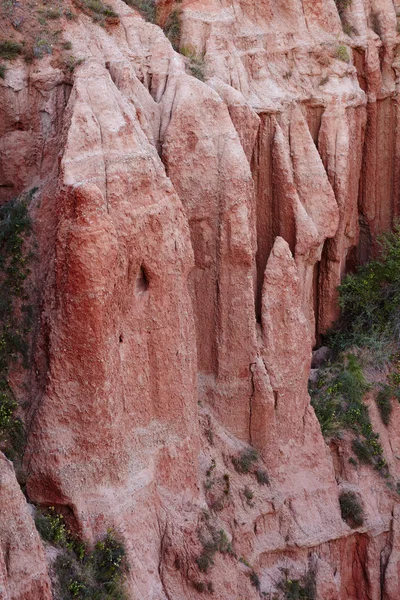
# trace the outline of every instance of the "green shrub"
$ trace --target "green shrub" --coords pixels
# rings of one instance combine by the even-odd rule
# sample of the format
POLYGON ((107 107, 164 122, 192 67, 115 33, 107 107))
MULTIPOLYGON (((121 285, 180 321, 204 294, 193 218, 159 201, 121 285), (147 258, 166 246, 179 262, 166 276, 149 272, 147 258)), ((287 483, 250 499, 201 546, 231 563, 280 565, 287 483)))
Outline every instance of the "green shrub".
POLYGON ((35 525, 42 539, 49 542, 62 546, 67 543, 68 532, 62 515, 56 512, 54 507, 50 507, 46 512, 36 511, 35 516, 35 525))
POLYGON ((358 438, 352 441, 352 449, 355 454, 361 463, 368 465, 373 465, 373 456, 370 451, 366 443, 358 438))
POLYGON ((12 60, 22 53, 22 45, 18 43, 14 42, 10 40, 5 40, 2 42, 0 42, 0 57, 6 60, 12 60))
POLYGON ((243 493, 247 501, 251 501, 253 499, 254 495, 251 489, 246 486, 243 491, 243 493))
POLYGON ((105 3, 101 0, 78 0, 80 5, 83 10, 89 14, 91 14, 94 21, 104 25, 106 18, 118 18, 118 14, 112 9, 112 7, 105 3))
POLYGON ((268 473, 264 470, 259 468, 257 468, 255 472, 256 477, 257 481, 260 485, 269 485, 270 482, 269 481, 268 473))
POLYGON ((63 65, 65 69, 71 73, 73 73, 76 67, 84 63, 85 59, 83 58, 75 58, 74 56, 70 55, 63 61, 63 65))
POLYGON ((379 410, 382 421, 387 427, 390 423, 390 419, 393 408, 391 399, 393 392, 391 386, 385 385, 378 393, 376 397, 376 403, 379 410))
POLYGON ((393 232, 387 233, 379 238, 380 254, 378 259, 358 268, 356 273, 347 275, 339 287, 339 303, 341 310, 341 317, 336 329, 330 336, 330 342, 340 350, 353 345, 365 345, 372 346, 378 342, 383 343, 394 336, 398 339, 400 328, 399 310, 400 306, 400 228, 397 223, 393 232))
POLYGON ((353 492, 342 492, 339 497, 339 500, 342 518, 348 523, 350 527, 355 528, 363 525, 364 519, 364 513, 362 505, 357 495, 353 492))
POLYGON ((25 249, 25 238, 31 233, 31 223, 28 211, 28 204, 36 190, 8 202, 0 207, 0 440, 1 448, 9 459, 17 463, 21 463, 25 440, 23 423, 16 414, 18 406, 11 388, 8 382, 8 372, 10 363, 21 357, 24 368, 28 366, 28 360, 29 356, 27 338, 31 326, 30 319, 31 307, 26 304, 27 299, 25 287, 25 282, 29 272, 29 263, 31 256, 25 249))
POLYGON ((366 382, 359 362, 356 356, 350 353, 339 358, 335 364, 331 365, 323 372, 318 383, 310 386, 311 402, 321 426, 322 431, 324 435, 329 435, 341 428, 346 427, 359 431, 365 423, 369 423, 369 417, 367 408, 363 402, 363 397, 369 386, 366 382))
POLYGON ((232 457, 232 462, 236 471, 241 474, 248 474, 254 465, 254 464, 258 459, 258 454, 256 450, 252 448, 249 448, 241 452, 242 453, 237 457, 232 457))
POLYGON ((337 47, 336 52, 336 57, 340 60, 345 62, 350 63, 350 56, 348 50, 346 46, 342 44, 341 44, 337 47))
POLYGON ((62 515, 57 514, 54 508, 50 507, 46 512, 37 511, 35 518, 36 526, 42 538, 47 541, 60 547, 62 551, 58 556, 54 564, 54 568, 56 575, 56 587, 58 596, 64 600, 127 600, 123 587, 124 573, 126 569, 125 552, 123 546, 115 537, 112 531, 108 531, 104 539, 97 542, 92 552, 87 552, 84 544, 72 536, 70 532, 66 527, 62 515))
POLYGON ((211 523, 207 522, 206 530, 199 532, 199 538, 203 547, 201 554, 196 559, 196 563, 200 571, 204 573, 214 564, 214 557, 217 552, 224 554, 233 554, 233 550, 226 533, 223 529, 217 530, 211 523))
POLYGON ((200 555, 200 556, 196 558, 196 562, 198 567, 200 571, 204 573, 208 571, 209 568, 213 565, 214 565, 214 561, 213 558, 215 553, 211 552, 207 549, 204 549, 200 555))
POLYGON ((368 387, 363 376, 360 362, 349 349, 358 352, 369 370, 386 368, 390 363, 392 371, 388 377, 388 383, 380 384, 376 396, 376 401, 383 423, 389 425, 393 398, 400 399, 399 344, 400 330, 400 226, 396 224, 393 231, 382 236, 379 240, 380 251, 378 258, 358 268, 356 272, 346 276, 339 288, 340 319, 324 341, 333 351, 334 361, 321 369, 319 382, 310 386, 313 407, 320 422, 323 435, 331 435, 341 428, 352 429, 357 435, 351 447, 361 463, 373 466, 385 477, 389 476, 378 434, 373 431, 367 407, 361 399, 368 387))
POLYGON ((155 0, 124 0, 125 3, 132 7, 136 8, 146 20, 152 23, 156 23, 157 15, 157 9, 155 0))
POLYGON ((5 65, 1 64, 0 65, 0 77, 1 79, 5 79, 6 67, 5 65))
POLYGON ((316 600, 316 579, 315 570, 311 567, 302 579, 291 579, 287 577, 281 581, 278 587, 283 591, 285 600, 316 600))

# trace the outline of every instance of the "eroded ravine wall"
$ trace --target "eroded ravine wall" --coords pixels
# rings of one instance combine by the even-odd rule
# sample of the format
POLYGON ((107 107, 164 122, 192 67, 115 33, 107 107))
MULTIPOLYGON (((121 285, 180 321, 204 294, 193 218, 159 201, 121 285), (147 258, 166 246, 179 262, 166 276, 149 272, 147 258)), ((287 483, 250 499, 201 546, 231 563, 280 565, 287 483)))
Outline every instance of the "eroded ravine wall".
MULTIPOLYGON (((92 541, 112 526, 123 536, 131 567, 128 578, 131 597, 188 599, 199 595, 192 583, 199 575, 195 557, 201 550, 197 532, 201 510, 207 508, 204 480, 212 457, 231 479, 230 501, 218 517, 234 542, 237 556, 246 556, 260 575, 264 592, 275 590, 281 568, 302 576, 315 561, 319 594, 324 600, 346 598, 398 598, 398 538, 393 496, 370 473, 352 477, 325 444, 307 392, 312 345, 337 317, 336 288, 345 270, 369 255, 376 234, 390 227, 398 211, 396 57, 396 17, 391 2, 354 0, 347 17, 359 31, 356 42, 345 34, 334 2, 182 2, 182 41, 205 53, 205 84, 190 76, 160 29, 148 23, 121 1, 114 1, 121 22, 104 31, 84 16, 66 25, 66 37, 86 60, 68 77, 46 59, 30 68, 18 62, 0 83, 4 127, 0 136, 2 200, 39 182, 41 199, 32 208, 38 239, 39 260, 36 275, 41 287, 41 312, 30 405, 27 411, 28 444, 25 456, 29 498, 38 504, 57 506, 86 540, 92 541), (270 486, 257 492, 253 508, 243 501, 243 480, 233 470, 231 459, 247 442, 256 447, 270 476, 270 486), (361 486, 367 500, 366 527, 354 534, 341 519, 337 493, 345 485, 361 486), (209 418, 218 434, 214 447, 205 437, 199 418, 209 418), (380 36, 370 29, 372 11, 379 12, 380 36), (338 44, 346 44, 350 63, 337 57, 338 44)), ((212 574, 218 599, 259 597, 234 557, 218 557, 212 574)))

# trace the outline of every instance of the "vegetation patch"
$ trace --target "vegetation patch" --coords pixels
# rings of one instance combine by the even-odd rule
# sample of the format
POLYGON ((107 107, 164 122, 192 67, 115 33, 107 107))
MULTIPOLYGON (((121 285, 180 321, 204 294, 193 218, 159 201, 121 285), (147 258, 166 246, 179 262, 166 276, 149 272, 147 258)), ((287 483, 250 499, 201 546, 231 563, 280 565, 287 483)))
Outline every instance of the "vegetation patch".
POLYGON ((80 7, 84 12, 92 17, 93 21, 98 22, 99 24, 104 26, 105 22, 110 20, 113 21, 118 18, 118 14, 114 11, 110 5, 106 4, 101 0, 77 0, 80 7))
POLYGON ((57 591, 62 600, 87 600, 127 600, 123 587, 123 581, 126 568, 125 552, 123 546, 116 538, 113 532, 109 530, 105 538, 97 542, 93 550, 89 552, 83 543, 75 538, 67 528, 62 515, 56 513, 54 507, 50 507, 46 512, 37 511, 35 518, 36 526, 42 539, 59 547, 61 550, 54 564, 54 570, 56 574, 56 585, 57 591))
POLYGON ((150 22, 155 24, 157 20, 157 9, 155 0, 124 0, 125 3, 132 7, 136 8, 140 12, 144 19, 150 22))
POLYGON ((82 64, 83 64, 85 59, 81 58, 77 58, 72 55, 69 55, 64 59, 63 64, 64 68, 71 73, 73 73, 76 67, 77 67, 82 64))
POLYGON ((5 65, 1 64, 0 65, 0 77, 1 79, 5 79, 6 67, 5 65))
POLYGON ((378 393, 376 397, 376 403, 383 423, 388 426, 390 422, 390 418, 393 410, 392 402, 393 390, 390 385, 384 385, 382 389, 378 393))
POLYGON ((62 14, 62 12, 60 8, 56 7, 49 7, 49 8, 38 10, 39 14, 41 15, 44 20, 50 19, 51 20, 56 20, 61 18, 62 14))
POLYGON ((5 40, 0 43, 0 58, 7 60, 13 60, 21 54, 23 49, 22 45, 11 40, 5 40))
POLYGON ((243 494, 246 500, 246 502, 250 507, 254 506, 254 503, 252 501, 254 497, 254 494, 252 490, 247 486, 246 486, 243 491, 243 494))
POLYGON ((316 600, 316 577, 315 570, 310 568, 302 579, 290 579, 287 574, 278 586, 283 593, 285 600, 316 600))
POLYGON ((264 470, 260 468, 257 468, 255 472, 256 479, 260 486, 261 485, 269 485, 269 479, 267 471, 264 470))
POLYGON ((344 10, 351 6, 352 2, 352 0, 335 0, 335 3, 337 8, 340 15, 342 14, 344 10))
POLYGON ((319 380, 310 386, 312 403, 324 435, 335 435, 342 429, 349 429, 356 433, 352 448, 360 463, 370 465, 379 470, 385 477, 389 476, 378 434, 373 431, 367 407, 362 399, 368 389, 375 398, 383 423, 388 426, 393 409, 393 402, 400 399, 400 233, 398 225, 392 232, 384 235, 380 240, 380 252, 378 258, 361 267, 354 273, 347 275, 339 287, 340 320, 326 337, 325 343, 331 348, 333 359, 321 368, 319 380))
POLYGON ((180 44, 181 30, 181 10, 176 8, 172 10, 165 24, 163 29, 166 36, 169 40, 174 50, 179 51, 180 44))
POLYGON ((339 497, 339 501, 343 520, 347 522, 350 527, 355 528, 359 527, 363 525, 364 519, 364 511, 361 503, 359 498, 357 494, 349 491, 350 492, 342 492, 339 497))
POLYGON ((182 46, 180 49, 180 53, 188 59, 187 66, 190 73, 192 75, 201 81, 204 81, 205 77, 205 63, 204 54, 198 54, 193 46, 182 46))
POLYGON ((258 575, 253 569, 249 574, 250 581, 252 586, 256 588, 257 591, 260 591, 261 587, 261 583, 258 575))
POLYGON ((28 211, 28 206, 31 199, 36 190, 32 191, 6 203, 0 209, 0 447, 9 459, 15 461, 17 470, 20 466, 25 442, 24 428, 21 419, 16 415, 18 406, 11 388, 8 382, 8 373, 11 363, 21 359, 23 366, 28 367, 29 351, 29 345, 27 340, 31 327, 32 307, 27 303, 28 299, 25 288, 25 281, 30 272, 29 263, 32 255, 25 250, 25 239, 31 232, 31 222, 28 211))
POLYGON ((201 554, 196 559, 197 566, 200 572, 205 573, 214 565, 214 558, 217 552, 224 554, 234 554, 231 544, 227 535, 223 529, 219 529, 208 519, 204 519, 203 525, 198 532, 198 536, 203 548, 201 554))
POLYGON ((252 448, 248 448, 243 451, 237 456, 232 458, 232 463, 236 471, 240 474, 247 474, 253 469, 254 465, 258 460, 259 456, 256 450, 252 448))
POLYGON ((350 63, 350 56, 348 50, 346 46, 342 44, 340 44, 337 48, 335 53, 337 58, 342 61, 349 63, 350 63))

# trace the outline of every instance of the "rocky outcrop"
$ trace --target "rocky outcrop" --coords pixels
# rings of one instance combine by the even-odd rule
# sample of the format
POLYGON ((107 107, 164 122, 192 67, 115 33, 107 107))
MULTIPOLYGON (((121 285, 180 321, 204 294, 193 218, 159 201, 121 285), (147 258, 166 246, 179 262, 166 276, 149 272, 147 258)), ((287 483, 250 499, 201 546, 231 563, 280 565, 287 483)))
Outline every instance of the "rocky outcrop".
POLYGON ((29 509, 15 476, 14 470, 11 463, 0 452, 0 597, 5 600, 51 600, 52 597, 44 550, 29 509))
MULTIPOLYGON (((102 28, 74 6, 78 19, 62 20, 63 33, 77 60, 72 73, 49 56, 27 67, 20 58, 9 67, 0 83, 0 198, 3 202, 35 184, 41 188, 30 208, 38 247, 32 275, 41 297, 31 370, 26 374, 30 392, 21 395, 28 437, 24 460, 30 501, 62 511, 70 527, 90 544, 112 526, 124 539, 128 561, 127 588, 130 598, 187 600, 211 588, 220 600, 282 594, 286 580, 314 580, 318 599, 394 599, 400 594, 396 497, 375 474, 363 466, 357 476, 348 464, 347 443, 328 449, 310 403, 307 388, 313 345, 338 316, 336 288, 344 272, 374 253, 376 234, 391 227, 398 210, 396 13, 389 0, 355 0, 339 12, 334 1, 224 2, 184 0, 178 7, 163 1, 159 19, 178 9, 185 57, 174 51, 162 31, 120 0, 111 1, 116 17, 102 28), (366 521, 355 533, 341 518, 338 496, 341 489, 360 491, 365 499, 366 521), (216 542, 209 573, 198 568, 206 537, 223 531, 234 551, 216 542), (247 470, 233 467, 250 444, 259 451, 247 470), (204 70, 205 83, 189 74, 193 56, 204 70)), ((397 417, 384 443, 392 474, 396 477, 397 417)), ((32 597, 18 590, 11 599, 49 597, 43 569, 43 591, 32 597)), ((3 569, 3 584, 14 590, 12 571, 3 569)), ((34 581, 39 563, 25 567, 34 581)))

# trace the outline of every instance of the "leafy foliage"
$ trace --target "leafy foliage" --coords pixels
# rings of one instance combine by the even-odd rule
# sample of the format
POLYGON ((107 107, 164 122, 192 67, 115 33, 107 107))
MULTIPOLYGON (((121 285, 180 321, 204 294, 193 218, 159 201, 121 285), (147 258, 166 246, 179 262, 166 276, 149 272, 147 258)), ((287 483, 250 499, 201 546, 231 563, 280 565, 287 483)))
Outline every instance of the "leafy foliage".
POLYGON ((339 302, 342 314, 338 328, 330 337, 331 344, 339 350, 355 345, 369 345, 377 339, 390 339, 394 336, 398 338, 400 331, 399 309, 400 305, 400 227, 397 223, 393 231, 382 236, 380 240, 380 257, 359 268, 356 273, 347 275, 339 288, 339 302))
POLYGON ((1 79, 5 79, 6 67, 5 65, 1 64, 0 65, 0 77, 1 79))
POLYGON ((379 434, 374 432, 370 420, 368 409, 363 400, 364 394, 370 387, 365 380, 361 366, 356 356, 350 353, 339 359, 334 365, 327 369, 317 384, 310 387, 311 402, 321 426, 322 434, 331 435, 342 429, 351 429, 357 434, 357 438, 353 440, 352 447, 361 463, 373 465, 380 471, 386 467, 386 462, 383 456, 383 450, 379 441, 379 434))
POLYGON ((26 339, 30 329, 31 308, 26 302, 28 298, 25 291, 25 281, 30 271, 28 266, 31 255, 25 251, 25 237, 31 233, 31 223, 28 211, 28 204, 36 190, 34 188, 31 192, 8 202, 0 208, 0 440, 1 448, 10 460, 21 461, 25 439, 23 423, 15 414, 18 407, 11 389, 8 383, 8 371, 11 362, 22 358, 24 366, 28 365, 28 346, 26 339))
POLYGON ((400 226, 396 225, 393 231, 381 237, 379 257, 358 269, 355 273, 347 275, 339 287, 340 320, 326 338, 326 342, 333 351, 333 361, 323 367, 319 381, 310 386, 313 407, 319 420, 324 435, 333 435, 342 428, 352 429, 357 435, 352 444, 352 449, 361 463, 375 466, 385 477, 389 476, 378 434, 373 431, 367 408, 363 401, 363 396, 368 389, 374 387, 376 401, 383 424, 389 425, 394 399, 400 400, 400 362, 399 358, 400 318, 400 226), (362 360, 369 369, 380 369, 385 375, 386 381, 368 385, 364 377, 361 365, 362 360), (388 366, 391 372, 387 377, 388 366))
POLYGON ((54 567, 57 577, 57 586, 59 595, 62 600, 126 600, 126 595, 123 589, 123 578, 126 567, 124 547, 114 536, 110 529, 103 540, 97 542, 92 552, 88 552, 84 544, 75 538, 67 528, 62 515, 57 513, 54 507, 50 507, 46 512, 37 511, 35 518, 36 526, 42 538, 62 549, 55 562, 54 567))
POLYGON ((67 540, 68 532, 62 515, 57 513, 54 507, 49 507, 48 511, 44 513, 39 511, 35 512, 35 524, 38 531, 43 540, 62 546, 67 544, 67 540))

